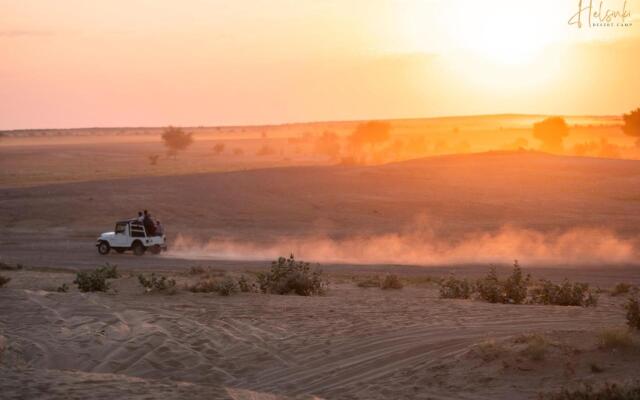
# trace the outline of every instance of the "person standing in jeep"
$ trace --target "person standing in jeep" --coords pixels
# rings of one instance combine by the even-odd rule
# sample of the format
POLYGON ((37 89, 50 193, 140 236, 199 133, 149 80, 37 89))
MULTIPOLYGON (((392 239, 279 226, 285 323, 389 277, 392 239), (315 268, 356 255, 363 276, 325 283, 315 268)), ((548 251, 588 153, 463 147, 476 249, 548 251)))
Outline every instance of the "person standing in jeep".
POLYGON ((149 236, 153 236, 155 233, 156 227, 151 217, 151 216, 145 208, 143 216, 143 223, 145 230, 149 236))

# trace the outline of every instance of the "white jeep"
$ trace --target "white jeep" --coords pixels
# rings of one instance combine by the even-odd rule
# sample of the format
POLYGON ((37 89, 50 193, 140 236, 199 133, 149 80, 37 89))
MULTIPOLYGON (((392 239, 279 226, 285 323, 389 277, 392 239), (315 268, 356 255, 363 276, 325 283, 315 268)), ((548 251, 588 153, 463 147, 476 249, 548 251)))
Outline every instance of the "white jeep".
POLYGON ((103 233, 98 237, 96 245, 100 254, 105 255, 109 253, 112 248, 118 253, 123 253, 128 250, 132 250, 134 254, 139 256, 144 254, 147 249, 153 254, 157 254, 166 249, 166 238, 165 234, 152 236, 148 235, 143 224, 139 221, 135 219, 131 220, 120 221, 116 223, 114 232, 107 232, 103 233))

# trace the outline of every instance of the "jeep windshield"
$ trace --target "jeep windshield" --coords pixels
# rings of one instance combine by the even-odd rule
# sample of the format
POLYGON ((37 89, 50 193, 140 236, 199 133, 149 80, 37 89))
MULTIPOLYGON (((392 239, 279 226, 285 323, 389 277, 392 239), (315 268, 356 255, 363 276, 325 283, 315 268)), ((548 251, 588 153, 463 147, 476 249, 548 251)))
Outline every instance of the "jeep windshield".
POLYGON ((115 232, 117 234, 125 234, 126 232, 127 223, 120 222, 122 223, 116 223, 115 232))

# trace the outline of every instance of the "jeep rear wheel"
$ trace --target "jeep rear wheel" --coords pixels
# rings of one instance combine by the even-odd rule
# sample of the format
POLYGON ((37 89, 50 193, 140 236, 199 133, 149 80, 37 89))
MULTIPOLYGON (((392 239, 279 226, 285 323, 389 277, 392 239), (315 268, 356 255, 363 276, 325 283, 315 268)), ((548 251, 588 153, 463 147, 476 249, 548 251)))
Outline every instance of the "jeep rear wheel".
POLYGON ((98 250, 99 254, 104 255, 108 254, 110 250, 110 246, 108 242, 104 241, 101 241, 98 246, 98 250))
POLYGON ((161 252, 161 248, 160 245, 153 245, 150 249, 151 253, 155 255, 159 254, 161 252))
POLYGON ((140 242, 135 242, 132 247, 134 255, 141 256, 145 253, 146 249, 142 243, 140 242))

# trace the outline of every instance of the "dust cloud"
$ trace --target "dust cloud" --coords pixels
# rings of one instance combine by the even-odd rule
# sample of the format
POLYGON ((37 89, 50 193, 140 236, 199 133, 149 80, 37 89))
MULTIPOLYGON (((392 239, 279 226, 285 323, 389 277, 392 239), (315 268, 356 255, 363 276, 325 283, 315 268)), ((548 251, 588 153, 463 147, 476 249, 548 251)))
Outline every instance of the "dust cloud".
POLYGON ((307 261, 331 263, 430 265, 495 263, 510 263, 516 258, 523 264, 543 266, 561 265, 570 266, 605 264, 632 264, 638 261, 635 240, 621 237, 611 231, 591 228, 577 228, 564 231, 544 232, 507 226, 493 232, 472 233, 456 239, 446 238, 426 229, 378 235, 362 235, 338 240, 323 236, 300 238, 279 238, 267 244, 230 240, 220 240, 198 241, 184 235, 178 235, 166 256, 190 259, 261 260, 270 260, 292 253, 298 258, 307 261))

